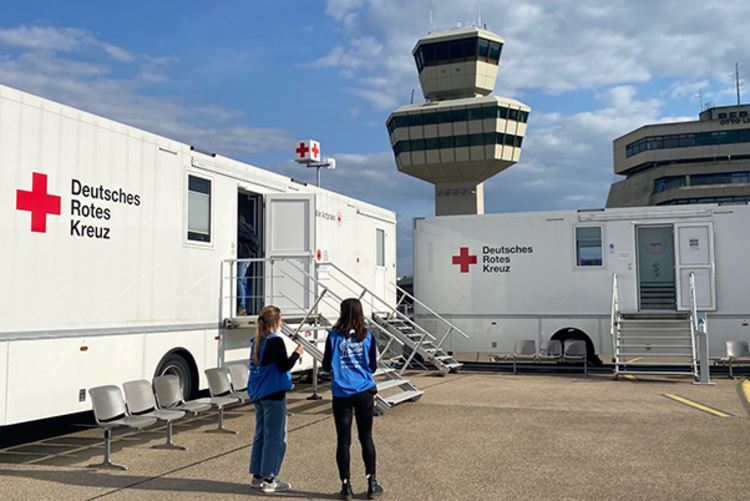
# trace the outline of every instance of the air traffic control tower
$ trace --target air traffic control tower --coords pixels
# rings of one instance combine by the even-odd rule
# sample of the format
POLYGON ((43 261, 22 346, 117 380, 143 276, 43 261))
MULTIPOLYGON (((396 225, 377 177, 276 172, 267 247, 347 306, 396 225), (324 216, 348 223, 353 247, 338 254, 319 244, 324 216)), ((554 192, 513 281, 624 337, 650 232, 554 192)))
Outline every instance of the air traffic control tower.
POLYGON ((432 33, 418 41, 412 52, 416 62, 425 103, 402 106, 391 114, 387 122, 390 139, 399 171, 435 184, 435 215, 484 214, 483 181, 511 166, 519 160, 530 108, 517 100, 490 95, 495 85, 504 38, 485 30, 473 27, 465 27, 442 32, 432 33))

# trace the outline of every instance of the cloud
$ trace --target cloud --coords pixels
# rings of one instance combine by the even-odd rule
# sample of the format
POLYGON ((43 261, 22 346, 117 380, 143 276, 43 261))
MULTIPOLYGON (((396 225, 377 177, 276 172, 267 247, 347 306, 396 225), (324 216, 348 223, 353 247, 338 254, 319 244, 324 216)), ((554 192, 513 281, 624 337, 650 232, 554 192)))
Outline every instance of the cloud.
POLYGON ((290 131, 275 127, 252 127, 237 123, 244 113, 240 110, 230 109, 211 103, 193 102, 184 105, 178 97, 158 97, 146 95, 148 87, 169 81, 167 74, 140 69, 158 67, 166 72, 177 57, 142 57, 140 62, 127 51, 106 43, 97 41, 88 31, 69 28, 22 28, 0 30, 0 82, 7 85, 158 134, 229 156, 242 157, 259 155, 269 151, 286 151, 293 140, 290 131), (103 49, 107 56, 106 63, 95 59, 84 61, 69 58, 67 54, 92 48, 103 49), (134 79, 116 78, 112 76, 115 71, 134 72, 134 79), (2 53, 2 46, 21 50, 20 54, 2 53))
MULTIPOLYGON (((532 88, 554 95, 576 90, 644 83, 656 78, 710 78, 724 80, 738 54, 750 53, 750 41, 742 24, 734 21, 750 17, 750 4, 740 2, 668 1, 656 2, 613 0, 604 6, 597 0, 525 1, 498 0, 481 4, 482 22, 506 39, 496 88, 498 93, 512 97, 522 95, 532 88)), ((328 0, 326 11, 350 36, 351 47, 339 46, 318 63, 344 68, 355 63, 361 69, 358 94, 376 109, 383 103, 391 101, 403 102, 404 90, 416 87, 416 70, 411 54, 415 42, 432 30, 445 30, 455 26, 457 18, 476 20, 478 3, 474 0, 420 0, 406 3, 400 0, 328 0), (382 44, 382 50, 369 55, 366 66, 357 55, 353 43, 369 33, 382 44), (368 73, 390 82, 389 88, 375 88, 374 81, 361 77, 368 73), (431 11, 434 19, 433 25, 428 24, 431 11), (356 13, 356 20, 345 20, 356 13)))
POLYGON ((17 28, 0 29, 0 45, 8 47, 38 51, 61 52, 65 53, 82 52, 93 48, 101 50, 116 61, 125 62, 133 61, 135 57, 127 50, 110 44, 101 42, 88 31, 74 28, 62 28, 31 26, 33 27, 22 26, 17 28))

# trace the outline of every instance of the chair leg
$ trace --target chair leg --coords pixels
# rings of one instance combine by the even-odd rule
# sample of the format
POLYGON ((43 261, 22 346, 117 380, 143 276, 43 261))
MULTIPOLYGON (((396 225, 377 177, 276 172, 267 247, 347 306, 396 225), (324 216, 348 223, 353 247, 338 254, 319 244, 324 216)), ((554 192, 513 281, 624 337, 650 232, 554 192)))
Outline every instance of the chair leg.
POLYGON ((237 431, 230 430, 224 427, 224 407, 222 406, 219 410, 219 416, 218 427, 210 430, 206 430, 207 433, 219 433, 238 434, 237 431))
POLYGON ((174 444, 173 441, 173 422, 168 420, 167 425, 167 440, 165 444, 161 444, 152 446, 152 448, 159 449, 169 449, 184 450, 188 450, 188 447, 174 444))
POLYGON ((88 464, 86 468, 107 468, 125 470, 129 469, 127 466, 116 464, 111 461, 111 429, 105 428, 104 432, 105 440, 105 451, 104 458, 102 463, 92 464, 88 464))
POLYGON ((733 373, 733 366, 732 361, 730 358, 729 365, 729 375, 730 379, 735 379, 736 381, 736 378, 733 373))

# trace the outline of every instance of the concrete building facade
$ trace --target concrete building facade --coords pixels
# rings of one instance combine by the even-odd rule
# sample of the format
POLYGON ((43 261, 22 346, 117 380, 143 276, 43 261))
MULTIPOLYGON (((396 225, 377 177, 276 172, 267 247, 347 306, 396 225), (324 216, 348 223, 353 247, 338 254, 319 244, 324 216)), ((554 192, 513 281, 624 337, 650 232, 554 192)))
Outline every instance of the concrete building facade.
POLYGON ((615 140, 613 146, 615 174, 627 176, 624 180, 613 183, 605 207, 620 207, 709 203, 750 202, 750 105, 710 107, 701 113, 696 121, 646 125, 615 140))

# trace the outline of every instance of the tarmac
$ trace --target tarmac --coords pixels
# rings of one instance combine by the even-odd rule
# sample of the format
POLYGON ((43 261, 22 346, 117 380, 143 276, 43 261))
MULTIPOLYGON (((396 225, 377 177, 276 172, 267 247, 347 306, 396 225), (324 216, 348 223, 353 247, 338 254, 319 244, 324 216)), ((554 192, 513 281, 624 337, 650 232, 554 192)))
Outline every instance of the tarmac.
MULTIPOLYGON (((695 385, 686 377, 622 378, 616 382, 611 375, 474 373, 466 371, 441 377, 425 370, 406 374, 425 393, 419 401, 401 404, 375 419, 374 436, 378 457, 378 479, 385 489, 384 500, 672 500, 745 500, 750 498, 750 380, 713 379, 713 386, 695 385)), ((251 489, 248 466, 255 423, 252 404, 226 411, 226 427, 240 432, 236 435, 204 433, 217 426, 217 413, 175 423, 175 443, 189 447, 188 451, 150 449, 166 440, 165 426, 114 436, 112 450, 112 461, 130 466, 127 471, 87 469, 87 463, 102 461, 104 450, 102 429, 91 427, 66 435, 0 449, 0 500, 158 500, 338 499, 339 482, 335 462, 335 433, 328 385, 321 387, 322 400, 307 400, 312 388, 300 385, 288 395, 288 447, 280 478, 292 484, 291 492, 267 494, 251 489)), ((352 444, 352 482, 356 499, 365 499, 366 483, 358 444, 352 444)))

